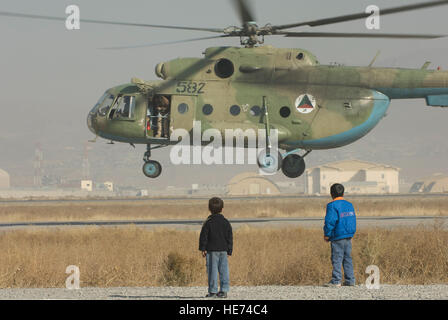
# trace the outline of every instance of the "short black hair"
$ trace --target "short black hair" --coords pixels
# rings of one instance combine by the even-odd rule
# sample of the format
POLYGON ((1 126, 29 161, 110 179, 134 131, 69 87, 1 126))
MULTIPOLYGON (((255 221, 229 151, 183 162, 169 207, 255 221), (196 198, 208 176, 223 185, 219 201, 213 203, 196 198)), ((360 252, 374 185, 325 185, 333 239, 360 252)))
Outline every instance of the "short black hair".
POLYGON ((330 191, 332 198, 342 197, 344 194, 344 186, 342 184, 336 183, 331 186, 330 191))
POLYGON ((219 213, 221 213, 224 206, 223 200, 220 198, 218 197, 214 197, 209 200, 209 209, 212 214, 219 213))

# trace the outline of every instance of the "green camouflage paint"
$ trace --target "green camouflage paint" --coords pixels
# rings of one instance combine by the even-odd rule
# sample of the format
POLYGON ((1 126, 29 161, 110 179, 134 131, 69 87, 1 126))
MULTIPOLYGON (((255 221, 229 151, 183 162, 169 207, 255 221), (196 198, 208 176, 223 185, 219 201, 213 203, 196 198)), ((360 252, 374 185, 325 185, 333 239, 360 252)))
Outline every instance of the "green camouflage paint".
POLYGON ((136 96, 136 103, 133 118, 122 120, 113 120, 97 116, 93 120, 95 132, 108 139, 132 143, 143 143, 170 144, 169 140, 154 139, 151 132, 146 132, 146 111, 148 102, 156 93, 171 96, 171 129, 184 128, 191 131, 193 120, 200 121, 202 131, 212 128, 219 129, 224 137, 224 129, 264 129, 266 120, 263 109, 263 97, 266 97, 270 126, 279 130, 279 145, 286 149, 290 149, 289 143, 296 141, 312 141, 340 134, 365 123, 372 114, 375 102, 375 92, 382 92, 391 99, 424 98, 431 96, 441 97, 448 94, 448 72, 435 70, 341 66, 335 65, 320 65, 315 56, 306 50, 298 49, 280 49, 269 46, 251 48, 217 47, 205 49, 204 58, 181 58, 158 64, 155 73, 164 80, 157 81, 137 81, 109 89, 108 92, 116 96, 120 94, 136 96), (300 112, 296 105, 296 100, 304 94, 309 95, 315 104, 313 108, 300 112), (234 72, 229 76, 218 76, 217 64, 221 61, 230 61, 234 72), (177 110, 179 103, 187 103, 189 107, 188 112, 181 115, 177 110), (203 105, 211 105, 214 111, 208 115, 203 113, 203 105), (237 114, 231 114, 230 110, 231 106, 238 106, 241 111, 237 114))

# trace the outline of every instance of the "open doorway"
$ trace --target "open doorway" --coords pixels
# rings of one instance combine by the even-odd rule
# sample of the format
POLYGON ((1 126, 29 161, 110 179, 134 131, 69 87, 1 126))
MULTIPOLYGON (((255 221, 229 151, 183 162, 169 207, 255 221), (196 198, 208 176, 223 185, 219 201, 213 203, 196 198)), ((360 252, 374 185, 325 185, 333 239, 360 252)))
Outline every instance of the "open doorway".
POLYGON ((168 139, 170 134, 169 130, 170 126, 171 99, 171 96, 167 95, 155 95, 148 100, 147 119, 147 135, 155 138, 168 139))

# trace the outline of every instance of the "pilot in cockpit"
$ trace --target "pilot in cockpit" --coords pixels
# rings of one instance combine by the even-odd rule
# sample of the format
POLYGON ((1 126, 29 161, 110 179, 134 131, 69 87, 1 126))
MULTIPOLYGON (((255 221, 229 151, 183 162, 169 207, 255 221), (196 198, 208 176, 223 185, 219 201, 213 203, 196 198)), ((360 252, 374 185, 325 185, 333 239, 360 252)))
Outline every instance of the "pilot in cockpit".
POLYGON ((122 116, 129 117, 130 115, 130 103, 131 97, 129 96, 125 96, 127 97, 124 97, 125 104, 123 110, 122 114, 124 115, 122 116))

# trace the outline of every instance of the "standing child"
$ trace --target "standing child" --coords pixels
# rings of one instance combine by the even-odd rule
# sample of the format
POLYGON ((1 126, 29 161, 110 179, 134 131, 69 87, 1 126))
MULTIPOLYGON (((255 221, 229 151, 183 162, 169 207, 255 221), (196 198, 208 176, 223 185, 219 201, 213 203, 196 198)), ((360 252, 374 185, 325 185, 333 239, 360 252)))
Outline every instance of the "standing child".
POLYGON ((332 185, 330 191, 333 201, 327 204, 324 229, 324 240, 331 243, 331 258, 333 269, 331 281, 325 286, 341 287, 342 278, 341 265, 344 270, 344 285, 349 286, 355 286, 355 280, 351 252, 352 248, 351 239, 354 235, 356 231, 356 217, 354 208, 352 204, 344 199, 344 189, 343 185, 337 183, 332 185))
POLYGON ((223 200, 217 197, 209 199, 209 210, 211 214, 203 224, 199 240, 199 249, 202 253, 203 257, 206 257, 206 262, 208 278, 208 293, 205 297, 215 297, 226 298, 230 287, 228 261, 227 256, 231 256, 233 248, 233 237, 232 228, 228 220, 221 214, 223 207, 223 200), (218 293, 218 273, 220 281, 220 290, 218 293))

